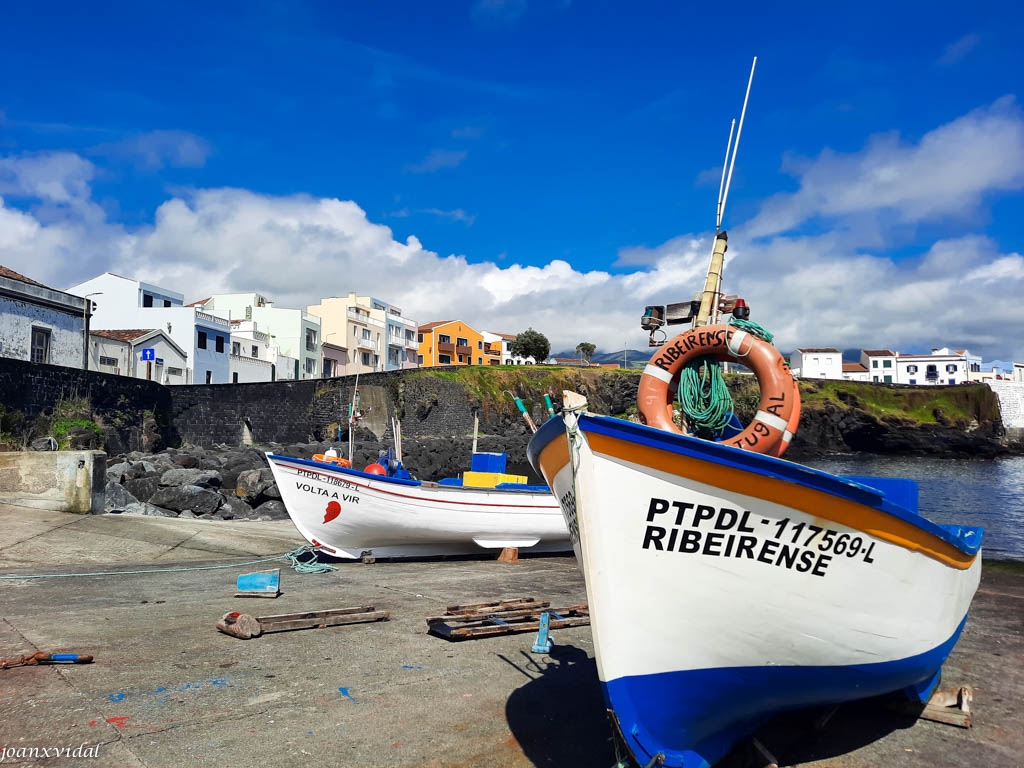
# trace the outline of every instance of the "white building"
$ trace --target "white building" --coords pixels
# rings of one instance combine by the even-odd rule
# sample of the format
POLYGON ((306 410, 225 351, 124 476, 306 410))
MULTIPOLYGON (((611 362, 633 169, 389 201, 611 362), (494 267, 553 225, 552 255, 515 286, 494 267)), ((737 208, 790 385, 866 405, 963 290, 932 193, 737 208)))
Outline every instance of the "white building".
MULTIPOLYGON (((232 383, 268 382, 277 380, 277 359, 276 348, 272 343, 270 334, 258 330, 257 323, 251 320, 231 320, 231 345, 230 366, 232 383)), ((294 372, 288 370, 289 377, 294 372)))
POLYGON ((510 348, 511 343, 515 340, 516 335, 512 334, 488 332, 482 332, 484 343, 493 350, 499 350, 500 360, 500 364, 505 365, 533 365, 537 363, 532 356, 528 357, 513 355, 510 348))
POLYGON ((183 306, 183 294, 109 272, 69 288, 68 292, 80 296, 95 293, 92 329, 103 330, 159 329, 164 331, 187 355, 186 383, 228 383, 230 379, 230 326, 227 321, 193 306, 183 306))
POLYGON ((951 352, 947 349, 934 349, 930 355, 898 355, 896 362, 896 382, 901 384, 920 385, 951 385, 965 383, 968 379, 968 360, 964 353, 951 352))
POLYGON ((871 382, 871 376, 869 370, 861 363, 843 363, 842 368, 843 379, 848 381, 867 382, 871 382))
POLYGON ((843 373, 842 354, 838 349, 830 348, 799 348, 791 354, 790 366, 795 374, 804 379, 825 379, 840 380, 844 378, 843 373))
POLYGON ((881 350, 862 350, 860 360, 861 364, 869 371, 870 382, 896 383, 896 367, 897 353, 891 350, 883 349, 881 350))
POLYGON ((0 266, 0 356, 36 362, 83 369, 86 361, 86 349, 85 340, 90 318, 85 300, 79 296, 49 288, 5 267, 0 266))
POLYGON ((307 306, 308 313, 320 318, 323 343, 336 346, 331 357, 333 370, 324 372, 324 377, 385 370, 398 370, 418 367, 417 358, 418 347, 416 322, 404 316, 400 308, 383 300, 350 292, 347 296, 323 298, 318 305, 307 306))
POLYGON ((90 370, 154 381, 167 385, 179 385, 187 383, 187 354, 162 329, 126 329, 122 330, 98 330, 90 332, 90 370))
POLYGON ((276 345, 278 358, 275 362, 277 379, 308 379, 319 378, 321 355, 320 349, 321 325, 319 318, 297 309, 277 308, 265 297, 257 293, 239 293, 235 294, 219 294, 195 303, 205 310, 228 320, 242 319, 255 321, 261 331, 270 335, 272 345, 276 345), (295 369, 287 376, 284 370, 282 356, 294 361, 295 369))

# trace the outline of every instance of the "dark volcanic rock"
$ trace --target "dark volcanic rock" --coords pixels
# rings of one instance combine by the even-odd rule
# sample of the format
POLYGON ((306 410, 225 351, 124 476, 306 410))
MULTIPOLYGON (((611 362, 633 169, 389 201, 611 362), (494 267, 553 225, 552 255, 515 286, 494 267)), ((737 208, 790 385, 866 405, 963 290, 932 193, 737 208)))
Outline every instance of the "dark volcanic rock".
POLYGON ((185 485, 161 488, 150 498, 149 503, 161 507, 178 512, 188 510, 198 515, 213 514, 223 503, 223 499, 220 494, 213 490, 192 485, 185 485))
POLYGON ((159 475, 154 474, 149 476, 124 480, 124 487, 134 496, 140 501, 148 502, 153 495, 159 490, 159 475))
POLYGON ((236 486, 236 495, 252 503, 257 502, 269 487, 275 483, 271 470, 267 468, 258 470, 247 470, 239 474, 236 486))
POLYGON ((193 485, 209 488, 219 488, 222 484, 220 472, 209 470, 180 468, 168 470, 160 476, 160 486, 170 486, 193 485))
POLYGON ((253 516, 253 509, 243 500, 234 495, 232 491, 224 490, 220 492, 223 499, 223 505, 218 509, 217 513, 227 520, 236 519, 245 519, 253 516))
POLYGON ((253 510, 253 514, 257 520, 288 520, 289 516, 283 503, 280 500, 272 499, 265 502, 253 510))
POLYGON ((106 512, 117 511, 122 511, 131 505, 140 501, 128 491, 125 487, 114 481, 108 481, 105 488, 105 502, 104 509, 106 512))
POLYGON ((188 468, 198 468, 200 465, 199 459, 195 456, 184 453, 176 453, 171 456, 172 462, 179 467, 188 468))

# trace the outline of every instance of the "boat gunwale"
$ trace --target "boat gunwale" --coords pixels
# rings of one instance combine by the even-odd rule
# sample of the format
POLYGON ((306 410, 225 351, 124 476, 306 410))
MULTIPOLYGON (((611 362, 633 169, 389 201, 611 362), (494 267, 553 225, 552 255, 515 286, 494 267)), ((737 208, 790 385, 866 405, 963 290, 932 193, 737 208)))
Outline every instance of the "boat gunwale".
MULTIPOLYGON (((616 418, 585 413, 579 416, 579 429, 610 438, 648 447, 673 455, 710 463, 803 487, 871 508, 908 524, 954 548, 965 555, 974 556, 981 550, 983 529, 970 526, 951 526, 952 530, 889 500, 883 492, 858 482, 786 460, 683 434, 675 434, 616 418), (953 532, 974 533, 968 540, 953 532)), ((528 458, 538 470, 540 453, 564 431, 549 425, 554 421, 562 422, 561 417, 555 417, 540 428, 528 446, 528 458)))

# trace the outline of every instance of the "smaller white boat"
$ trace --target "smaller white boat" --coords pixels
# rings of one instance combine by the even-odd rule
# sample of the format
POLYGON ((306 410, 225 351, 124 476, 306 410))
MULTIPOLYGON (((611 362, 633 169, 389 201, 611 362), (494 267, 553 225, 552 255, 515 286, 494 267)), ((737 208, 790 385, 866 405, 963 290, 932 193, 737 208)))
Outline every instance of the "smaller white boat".
POLYGON ((468 471, 463 478, 429 482, 412 479, 399 462, 370 465, 365 472, 324 460, 309 460, 270 453, 266 455, 286 508, 297 530, 313 545, 338 558, 402 558, 444 555, 477 554, 489 549, 518 548, 534 552, 566 552, 573 549, 559 504, 547 486, 526 485, 524 477, 504 475, 504 454, 474 454, 473 468, 498 471, 468 471))

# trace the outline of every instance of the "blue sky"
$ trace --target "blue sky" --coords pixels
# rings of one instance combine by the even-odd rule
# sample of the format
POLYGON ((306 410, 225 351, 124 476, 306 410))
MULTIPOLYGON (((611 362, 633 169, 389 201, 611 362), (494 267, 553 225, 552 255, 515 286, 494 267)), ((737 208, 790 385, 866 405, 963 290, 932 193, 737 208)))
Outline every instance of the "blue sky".
POLYGON ((729 121, 739 113, 752 55, 760 57, 725 223, 733 236, 725 288, 754 296, 755 318, 780 330, 782 346, 969 346, 993 357, 1024 357, 1024 342, 1003 340, 976 314, 1024 287, 1019 257, 1024 230, 1021 11, 1010 4, 860 4, 845 11, 824 3, 790 4, 784 12, 763 4, 605 3, 557 0, 485 0, 468 2, 170 4, 12 4, 4 8, 0 139, 0 262, 60 287, 109 268, 158 281, 193 298, 214 290, 260 290, 291 306, 354 290, 394 301, 423 323, 457 313, 471 323, 513 333, 531 324, 565 347, 589 339, 607 350, 646 343, 636 321, 646 302, 684 299, 701 284, 729 121), (958 309, 957 282, 981 269, 975 301, 958 309), (921 322, 932 309, 943 322, 921 322))

